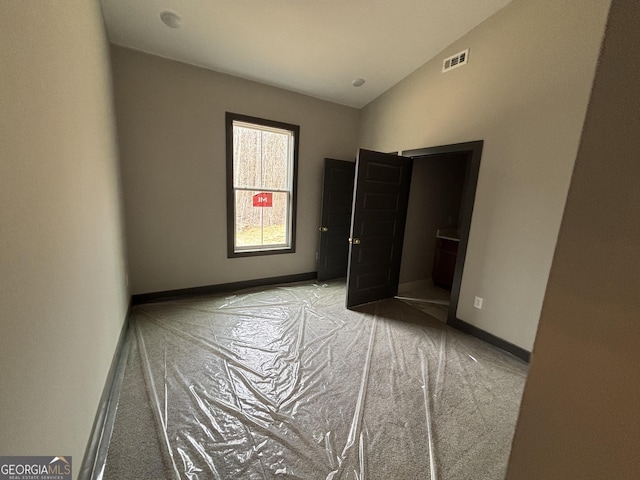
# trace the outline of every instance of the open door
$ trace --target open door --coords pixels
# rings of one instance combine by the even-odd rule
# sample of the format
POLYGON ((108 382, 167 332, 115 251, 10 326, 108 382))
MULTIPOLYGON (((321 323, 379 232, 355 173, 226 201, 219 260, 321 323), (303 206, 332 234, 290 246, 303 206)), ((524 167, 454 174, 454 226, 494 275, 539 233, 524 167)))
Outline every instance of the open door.
POLYGON ((412 159, 404 157, 361 149, 356 164, 356 178, 349 245, 349 257, 346 306, 348 308, 397 295, 402 251, 412 169, 412 159))
POLYGON ((355 163, 346 161, 326 158, 325 163, 322 200, 322 208, 317 273, 317 280, 323 281, 346 276, 347 272, 349 249, 348 241, 351 222, 351 215, 354 186, 355 163))

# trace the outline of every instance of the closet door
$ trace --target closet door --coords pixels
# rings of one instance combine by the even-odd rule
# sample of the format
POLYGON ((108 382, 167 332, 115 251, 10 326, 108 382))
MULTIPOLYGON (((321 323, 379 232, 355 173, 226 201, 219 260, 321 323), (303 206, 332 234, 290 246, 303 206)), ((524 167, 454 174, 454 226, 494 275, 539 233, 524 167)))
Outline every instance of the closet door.
POLYGON ((360 149, 356 163, 355 183, 349 244, 349 258, 347 282, 347 308, 394 296, 397 294, 412 167, 412 159, 404 157, 360 149))
POLYGON ((317 279, 321 281, 345 277, 347 272, 349 249, 348 241, 350 229, 354 183, 355 163, 346 161, 326 158, 325 163, 323 186, 320 236, 318 256, 317 279))

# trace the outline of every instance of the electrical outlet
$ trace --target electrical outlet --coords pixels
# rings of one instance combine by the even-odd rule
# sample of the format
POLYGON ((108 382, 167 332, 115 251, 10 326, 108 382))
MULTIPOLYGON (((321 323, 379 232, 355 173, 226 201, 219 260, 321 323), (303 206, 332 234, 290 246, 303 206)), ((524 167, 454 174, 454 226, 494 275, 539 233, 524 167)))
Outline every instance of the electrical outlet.
POLYGON ((474 300, 474 308, 478 309, 482 309, 483 303, 483 298, 481 297, 476 296, 474 300))

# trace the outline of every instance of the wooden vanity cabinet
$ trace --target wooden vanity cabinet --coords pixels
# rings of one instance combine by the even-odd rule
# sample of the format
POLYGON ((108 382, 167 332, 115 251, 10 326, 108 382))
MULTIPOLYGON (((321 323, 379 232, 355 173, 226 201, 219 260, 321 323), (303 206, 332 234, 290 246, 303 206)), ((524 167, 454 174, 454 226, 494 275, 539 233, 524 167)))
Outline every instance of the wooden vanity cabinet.
POLYGON ((435 285, 448 290, 452 288, 454 274, 457 257, 457 253, 459 242, 455 240, 440 238, 436 238, 436 247, 433 267, 432 278, 435 285))

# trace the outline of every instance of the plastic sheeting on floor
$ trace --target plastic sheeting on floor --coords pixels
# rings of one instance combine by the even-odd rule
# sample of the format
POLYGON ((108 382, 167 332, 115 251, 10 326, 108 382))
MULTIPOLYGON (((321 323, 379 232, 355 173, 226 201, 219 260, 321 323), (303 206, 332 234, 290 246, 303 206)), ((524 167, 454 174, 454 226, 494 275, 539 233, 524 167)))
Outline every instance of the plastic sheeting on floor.
POLYGON ((483 342, 448 327, 403 302, 390 299, 351 311, 344 309, 344 282, 325 284, 299 284, 243 292, 230 296, 209 296, 137 306, 134 310, 130 354, 104 471, 104 479, 151 478, 196 479, 503 479, 527 370, 523 362, 483 342))

